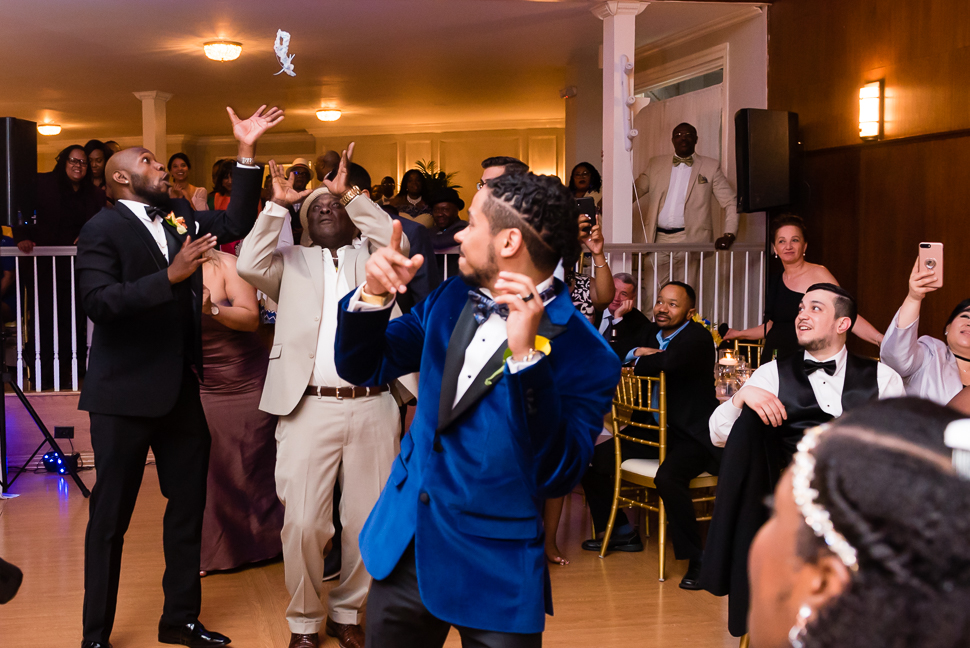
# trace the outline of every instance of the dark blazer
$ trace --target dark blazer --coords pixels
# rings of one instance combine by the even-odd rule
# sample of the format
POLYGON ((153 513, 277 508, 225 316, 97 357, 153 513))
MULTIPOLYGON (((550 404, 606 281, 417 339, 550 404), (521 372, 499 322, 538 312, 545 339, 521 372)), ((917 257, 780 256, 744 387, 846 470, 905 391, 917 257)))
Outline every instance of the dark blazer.
POLYGON ((435 253, 430 233, 426 227, 408 218, 391 214, 391 218, 401 223, 403 235, 407 236, 410 247, 409 258, 420 253, 424 258, 424 263, 414 276, 408 286, 408 291, 399 296, 398 303, 404 313, 409 312, 413 306, 425 298, 441 284, 441 275, 435 261, 435 253))
MULTIPOLYGON (((643 346, 639 342, 647 328, 651 326, 655 335, 656 329, 652 322, 639 310, 635 308, 621 318, 620 322, 614 325, 613 330, 615 334, 606 339, 622 361, 630 350, 638 346, 643 346)), ((599 319, 606 316, 608 312, 604 311, 599 319)))
POLYGON ((500 632, 537 633, 544 629, 544 614, 552 612, 550 583, 543 548, 543 501, 570 493, 587 468, 620 374, 620 364, 601 336, 575 308, 563 283, 555 281, 557 297, 547 305, 539 334, 551 339, 551 354, 513 375, 504 364, 505 344, 498 349, 453 409, 457 380, 467 346, 477 330, 466 282, 457 277, 448 280, 409 313, 388 322, 390 311, 347 312, 350 294, 341 302, 335 348, 336 369, 343 378, 357 385, 378 385, 420 369, 417 412, 379 500, 361 532, 360 547, 367 570, 376 580, 388 577, 413 539, 422 601, 434 616, 457 625, 500 632))
MULTIPOLYGON (((689 322, 684 330, 675 337, 664 352, 638 358, 635 369, 637 375, 657 375, 661 371, 665 371, 667 380, 668 434, 682 434, 689 435, 706 447, 716 458, 720 458, 721 450, 712 445, 709 429, 709 418, 719 404, 715 394, 714 370, 717 354, 711 333, 697 322, 689 322)), ((660 348, 656 336, 660 328, 654 323, 649 321, 649 326, 643 329, 635 347, 660 348)))
POLYGON ((188 233, 179 235, 175 227, 164 223, 170 259, 165 259, 145 225, 122 202, 102 210, 81 229, 76 264, 80 298, 86 313, 95 325, 90 359, 78 409, 106 415, 159 417, 170 411, 177 399, 185 366, 192 363, 202 379, 201 322, 202 268, 187 280, 173 286, 168 280, 167 268, 188 235, 215 234, 221 244, 244 238, 255 222, 260 190, 261 170, 236 168, 228 211, 193 211, 189 202, 183 199, 172 200, 172 212, 184 219, 188 233))

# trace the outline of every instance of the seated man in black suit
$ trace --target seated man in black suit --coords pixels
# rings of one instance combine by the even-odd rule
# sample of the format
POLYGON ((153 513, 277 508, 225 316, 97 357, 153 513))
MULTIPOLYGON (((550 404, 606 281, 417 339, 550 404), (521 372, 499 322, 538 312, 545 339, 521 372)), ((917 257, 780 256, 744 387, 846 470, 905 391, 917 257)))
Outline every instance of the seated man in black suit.
POLYGON ((649 319, 639 310, 634 305, 636 297, 636 281, 632 274, 621 272, 613 274, 614 283, 616 288, 614 298, 602 316, 598 329, 622 360, 636 345, 646 327, 651 325, 649 319))
MULTIPOLYGON (((691 560, 687 571, 679 586, 685 589, 696 589, 702 561, 702 545, 688 484, 703 472, 717 474, 720 452, 711 442, 707 421, 718 404, 715 394, 713 374, 717 353, 710 332, 701 325, 691 321, 695 307, 695 292, 689 285, 675 281, 666 284, 660 291, 654 310, 655 322, 645 329, 632 352, 636 375, 656 375, 661 371, 666 372, 668 420, 666 456, 655 477, 658 493, 663 500, 668 515, 670 536, 678 560, 691 560)), ((614 487, 615 443, 608 442, 598 445, 583 483, 595 527, 602 538, 611 510, 614 487)), ((638 533, 630 524, 624 512, 619 511, 608 549, 615 551, 643 551, 643 545, 638 533)), ((658 458, 658 448, 624 441, 622 449, 624 458, 658 458)), ((656 441, 656 433, 629 426, 625 433, 656 441)), ((582 544, 584 550, 601 551, 602 540, 588 540, 582 544)))

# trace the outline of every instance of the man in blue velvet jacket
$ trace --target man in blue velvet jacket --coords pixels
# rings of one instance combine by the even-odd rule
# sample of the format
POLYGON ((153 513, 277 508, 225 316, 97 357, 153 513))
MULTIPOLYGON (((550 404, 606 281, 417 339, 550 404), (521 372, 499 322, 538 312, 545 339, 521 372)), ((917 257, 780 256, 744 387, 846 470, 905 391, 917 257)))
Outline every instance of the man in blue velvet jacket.
POLYGON ((494 178, 476 194, 469 210, 469 227, 456 235, 461 246, 460 277, 449 279, 408 314, 389 322, 390 306, 423 261, 418 257, 409 259, 398 251, 399 225, 390 246, 376 251, 367 263, 367 283, 341 301, 335 355, 337 370, 344 379, 359 385, 382 385, 396 377, 420 370, 417 412, 379 500, 361 534, 361 552, 374 581, 368 603, 366 644, 383 648, 442 646, 451 626, 457 627, 465 645, 539 647, 546 613, 552 613, 551 588, 543 550, 542 503, 571 492, 587 468, 620 372, 619 360, 603 339, 574 307, 563 284, 552 277, 559 258, 576 258, 578 231, 575 201, 557 178, 526 173, 494 178))

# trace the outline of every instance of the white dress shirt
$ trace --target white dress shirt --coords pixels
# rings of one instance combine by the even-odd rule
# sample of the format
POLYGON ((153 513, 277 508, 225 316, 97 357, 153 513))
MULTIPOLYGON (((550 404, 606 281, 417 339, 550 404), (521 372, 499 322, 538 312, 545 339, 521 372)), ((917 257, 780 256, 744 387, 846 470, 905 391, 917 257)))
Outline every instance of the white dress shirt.
MULTIPOLYGON (((455 399, 453 405, 458 403, 488 361, 507 339, 507 330, 506 321, 499 315, 493 312, 487 320, 480 325, 466 349, 462 368, 458 377, 455 399)), ((348 305, 349 311, 378 310, 390 308, 394 305, 394 299, 382 306, 371 305, 359 300, 363 285, 355 291, 348 305)), ((542 356, 538 355, 530 361, 517 361, 509 357, 507 363, 510 373, 516 373, 538 362, 542 356)), ((536 297, 553 284, 555 277, 551 276, 536 286, 536 297)), ((482 287, 481 292, 491 297, 490 292, 482 287)), ((555 297, 555 296, 544 302, 547 306, 555 297)))
POLYGON ((676 229, 685 227, 685 221, 684 214, 687 192, 693 168, 681 163, 672 168, 670 181, 663 208, 658 216, 657 227, 664 229, 676 229))
MULTIPOLYGON (((842 398, 848 353, 844 346, 835 356, 820 360, 805 350, 804 359, 821 362, 833 359, 837 362, 835 374, 830 376, 823 370, 813 371, 808 377, 817 401, 822 410, 835 418, 842 414, 842 398)), ((709 421, 709 426, 712 443, 720 448, 724 446, 735 422, 740 416, 742 409, 735 406, 733 398, 721 404, 714 412, 709 421)), ((739 392, 750 386, 760 388, 777 396, 779 389, 779 379, 777 361, 773 360, 759 367, 745 383, 739 392)), ((903 397, 905 393, 902 379, 897 372, 880 362, 877 367, 877 381, 880 399, 903 397)))
POLYGON ((337 251, 337 267, 334 266, 333 258, 329 249, 322 248, 322 262, 324 270, 324 294, 321 323, 319 330, 311 382, 311 386, 323 386, 332 387, 351 386, 339 377, 335 365, 334 352, 339 300, 351 290, 344 275, 339 272, 346 251, 353 246, 344 246, 337 251))
POLYGON ((880 348, 881 360, 898 372, 903 378, 907 394, 936 402, 944 406, 963 389, 963 385, 957 361, 946 343, 930 336, 918 336, 919 318, 906 328, 898 328, 898 311, 885 335, 880 348))
POLYGON ((170 261, 168 254, 168 245, 161 218, 151 219, 147 214, 147 207, 149 206, 144 203, 123 199, 118 201, 123 204, 143 223, 158 245, 161 252, 165 259, 170 261))

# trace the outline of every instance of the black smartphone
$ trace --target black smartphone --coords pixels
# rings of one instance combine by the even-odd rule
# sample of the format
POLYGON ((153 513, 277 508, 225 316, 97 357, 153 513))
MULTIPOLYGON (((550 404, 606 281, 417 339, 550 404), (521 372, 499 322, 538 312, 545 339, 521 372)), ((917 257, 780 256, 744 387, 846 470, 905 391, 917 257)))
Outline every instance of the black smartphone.
POLYGON ((335 168, 329 172, 325 177, 325 179, 329 181, 333 181, 335 179, 338 169, 339 168, 335 168))
POLYGON ((597 218, 597 212, 595 200, 591 197, 584 197, 576 200, 580 214, 588 216, 585 222, 581 221, 580 227, 582 235, 589 236, 592 226, 596 224, 597 218))

